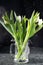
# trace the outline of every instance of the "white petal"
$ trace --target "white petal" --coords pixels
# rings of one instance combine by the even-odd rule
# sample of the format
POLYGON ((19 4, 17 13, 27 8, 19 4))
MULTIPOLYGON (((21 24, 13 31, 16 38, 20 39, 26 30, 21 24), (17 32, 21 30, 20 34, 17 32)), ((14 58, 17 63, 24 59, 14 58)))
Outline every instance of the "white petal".
POLYGON ((17 16, 17 20, 21 22, 21 16, 19 16, 21 15, 17 16))
POLYGON ((21 22, 21 16, 18 17, 21 22))
POLYGON ((41 25, 43 23, 42 19, 39 19, 38 21, 38 25, 41 25))

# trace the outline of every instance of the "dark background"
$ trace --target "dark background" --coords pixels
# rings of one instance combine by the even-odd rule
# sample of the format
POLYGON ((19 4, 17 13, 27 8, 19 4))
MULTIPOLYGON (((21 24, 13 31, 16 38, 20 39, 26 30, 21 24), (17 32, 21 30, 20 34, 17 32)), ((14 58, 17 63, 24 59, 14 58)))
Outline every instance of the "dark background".
MULTIPOLYGON (((1 20, 1 16, 5 13, 6 10, 8 13, 12 10, 14 10, 17 14, 17 15, 21 14, 19 15, 26 15, 26 17, 30 18, 31 14, 32 14, 33 10, 40 12, 40 17, 43 18, 43 0, 0 0, 0 18, 1 20)), ((1 26, 3 25, 0 25, 0 47, 3 46, 9 46, 11 44, 10 40, 12 39, 11 35, 1 26)), ((39 47, 43 47, 43 30, 42 28, 39 32, 30 39, 31 40, 30 44, 31 42, 30 46, 39 47)))

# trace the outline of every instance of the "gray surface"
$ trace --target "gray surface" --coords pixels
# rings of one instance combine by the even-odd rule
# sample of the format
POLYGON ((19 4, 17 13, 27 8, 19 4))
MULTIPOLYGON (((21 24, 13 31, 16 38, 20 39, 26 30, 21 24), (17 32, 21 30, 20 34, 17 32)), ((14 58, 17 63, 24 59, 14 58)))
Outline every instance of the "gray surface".
MULTIPOLYGON (((31 61, 27 64, 23 64, 26 65, 43 65, 43 48, 37 48, 33 47, 35 48, 31 48, 30 52, 31 51, 29 58, 30 60, 31 61)), ((8 52, 8 54, 5 53, 1 54, 0 52, 0 65, 24 65, 22 64, 15 64, 13 60, 13 56, 12 58, 11 56, 8 52)))

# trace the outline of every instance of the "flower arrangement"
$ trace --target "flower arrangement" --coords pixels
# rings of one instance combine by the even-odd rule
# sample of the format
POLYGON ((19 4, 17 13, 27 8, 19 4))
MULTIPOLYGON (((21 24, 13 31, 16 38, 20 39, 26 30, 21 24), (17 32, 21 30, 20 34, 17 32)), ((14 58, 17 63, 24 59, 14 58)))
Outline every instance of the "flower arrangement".
POLYGON ((41 14, 37 12, 36 11, 36 14, 34 10, 30 18, 29 19, 25 17, 27 16, 19 16, 21 15, 17 16, 15 12, 11 11, 10 15, 9 17, 6 11, 5 15, 2 16, 3 21, 0 20, 0 22, 5 29, 11 34, 14 39, 15 40, 18 51, 17 55, 16 56, 17 59, 19 59, 23 52, 23 50, 24 50, 29 39, 33 36, 41 29, 42 29, 43 25, 43 20, 41 19, 40 19, 39 15, 41 14), (15 19, 14 21, 14 17, 15 15, 15 19))

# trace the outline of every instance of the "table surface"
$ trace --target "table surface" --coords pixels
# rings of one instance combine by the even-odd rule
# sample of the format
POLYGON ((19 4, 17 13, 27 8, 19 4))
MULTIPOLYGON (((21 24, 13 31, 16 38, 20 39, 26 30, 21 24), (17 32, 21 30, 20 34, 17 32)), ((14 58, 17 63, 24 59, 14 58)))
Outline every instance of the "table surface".
MULTIPOLYGON (((29 59, 30 59, 29 63, 23 65, 43 65, 43 48, 31 47, 30 52, 30 54, 29 59)), ((20 64, 14 63, 13 58, 10 54, 11 53, 0 53, 0 65, 22 65, 24 64, 20 64)))

